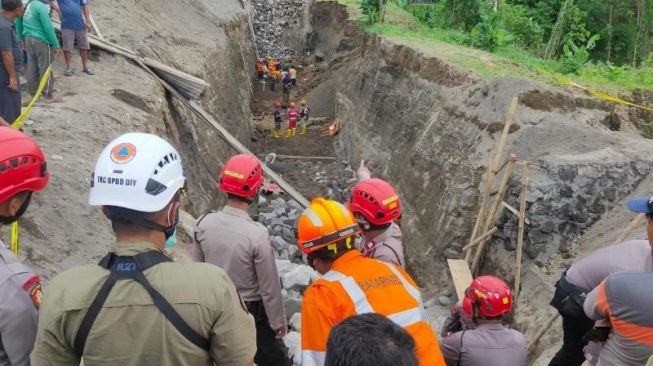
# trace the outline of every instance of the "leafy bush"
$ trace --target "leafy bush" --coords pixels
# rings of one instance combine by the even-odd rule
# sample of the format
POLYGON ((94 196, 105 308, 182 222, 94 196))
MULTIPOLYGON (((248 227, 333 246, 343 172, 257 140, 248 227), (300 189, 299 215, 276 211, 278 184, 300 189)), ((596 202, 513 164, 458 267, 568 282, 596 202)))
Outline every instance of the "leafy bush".
POLYGON ((409 7, 410 12, 417 21, 431 28, 436 28, 439 24, 439 17, 438 10, 435 5, 429 4, 422 4, 418 5, 414 5, 409 7))
POLYGON ((565 74, 574 73, 578 73, 581 67, 589 61, 590 51, 595 47, 596 43, 600 38, 600 34, 595 34, 589 39, 585 45, 577 46, 573 40, 569 39, 566 42, 563 47, 563 55, 561 72, 565 74))
POLYGON ((523 5, 515 5, 507 3, 503 3, 499 9, 500 15, 506 30, 513 35, 516 44, 526 48, 534 48, 539 46, 543 43, 544 31, 540 24, 534 20, 534 18, 528 16, 528 8, 523 5))
POLYGON ((473 27, 470 33, 472 42, 472 46, 486 50, 491 52, 495 51, 498 47, 502 46, 512 41, 513 37, 504 30, 500 17, 492 9, 489 9, 482 13, 480 22, 473 27))
MULTIPOLYGON (((380 11, 380 5, 378 0, 362 0, 361 3, 360 8, 363 14, 368 17, 368 22, 371 24, 377 23, 379 21, 380 11)), ((385 0, 382 1, 385 3, 385 0)))

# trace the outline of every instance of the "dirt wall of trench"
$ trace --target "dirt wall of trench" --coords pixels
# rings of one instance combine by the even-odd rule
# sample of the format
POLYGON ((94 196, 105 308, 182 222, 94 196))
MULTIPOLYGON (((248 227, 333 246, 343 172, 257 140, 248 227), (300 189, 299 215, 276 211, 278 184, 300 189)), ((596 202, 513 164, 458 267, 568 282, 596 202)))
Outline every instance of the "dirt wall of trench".
MULTIPOLYGON (((632 191, 653 168, 653 144, 636 133, 611 131, 601 123, 610 115, 611 106, 603 102, 531 81, 515 78, 497 78, 486 80, 434 57, 428 57, 412 49, 363 32, 348 19, 344 7, 330 2, 318 2, 313 5, 311 47, 324 51, 328 64, 327 81, 309 96, 309 101, 334 100, 332 104, 320 107, 320 113, 338 117, 344 126, 335 143, 339 154, 355 166, 361 158, 367 160, 376 174, 391 181, 399 190, 405 209, 402 222, 409 268, 429 291, 436 294, 449 282, 445 267, 446 257, 458 258, 471 233, 479 203, 479 185, 488 160, 499 138, 511 98, 518 95, 520 101, 504 156, 513 153, 520 158, 534 163, 529 178, 527 213, 531 223, 526 229, 525 252, 526 261, 542 265, 558 251, 568 251, 582 233, 632 191)), ((516 241, 516 218, 503 210, 495 223, 500 229, 491 242, 481 270, 512 279, 516 241)), ((518 208, 519 176, 517 168, 511 179, 506 201, 518 208)))

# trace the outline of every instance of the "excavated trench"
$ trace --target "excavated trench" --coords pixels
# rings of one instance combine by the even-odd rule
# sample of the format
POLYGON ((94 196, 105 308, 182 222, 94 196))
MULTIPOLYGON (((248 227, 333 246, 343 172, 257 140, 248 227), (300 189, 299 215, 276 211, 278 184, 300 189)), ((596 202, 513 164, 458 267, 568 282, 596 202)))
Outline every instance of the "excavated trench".
MULTIPOLYGON (((403 45, 365 33, 349 19, 344 7, 332 2, 308 2, 300 13, 305 15, 296 33, 284 35, 296 50, 306 40, 302 50, 299 86, 294 97, 307 99, 314 119, 307 136, 276 140, 271 138, 271 105, 281 94, 271 94, 253 80, 251 61, 256 54, 245 9, 240 2, 193 0, 177 20, 169 18, 175 7, 152 0, 141 0, 137 8, 118 0, 124 7, 98 3, 95 11, 107 37, 207 80, 210 84, 200 103, 236 137, 263 158, 269 153, 329 157, 335 160, 276 159, 272 167, 308 198, 319 195, 345 201, 354 182, 353 169, 364 158, 375 175, 394 183, 400 194, 404 210, 402 222, 409 271, 422 286, 433 320, 446 312, 453 295, 445 259, 459 258, 473 227, 479 204, 481 178, 501 132, 508 105, 514 95, 520 100, 505 152, 534 163, 530 173, 526 209, 530 224, 526 227, 523 289, 515 326, 531 334, 546 315, 546 299, 554 279, 577 254, 579 237, 632 193, 653 169, 653 144, 633 132, 613 132, 603 124, 615 115, 611 105, 552 87, 517 78, 485 79, 403 45), (336 138, 323 136, 323 128, 336 117, 343 127, 336 138)), ((220 168, 233 152, 209 126, 166 93, 144 71, 118 57, 100 53, 97 65, 99 83, 82 79, 59 86, 70 101, 56 107, 34 108, 28 130, 44 146, 53 174, 49 189, 37 196, 23 225, 23 258, 47 278, 72 265, 86 264, 100 258, 112 238, 107 222, 96 209, 86 206, 87 183, 94 161, 84 157, 97 155, 106 142, 130 129, 166 135, 184 156, 190 191, 180 233, 180 250, 188 247, 194 218, 224 203, 214 184, 220 168)), ((284 286, 288 316, 299 313, 301 291, 315 274, 301 264, 290 228, 301 209, 282 195, 264 196, 253 214, 270 229, 284 286)), ((512 284, 518 220, 504 209, 495 222, 498 228, 481 263, 481 272, 502 276, 512 284)), ((514 172, 504 201, 518 208, 519 173, 514 172)), ((637 125, 638 113, 619 112, 620 125, 637 125)), ((296 332, 285 339, 295 355, 300 335, 296 332)), ((535 358, 543 349, 537 347, 531 356, 535 358)), ((174 254, 185 258, 183 249, 174 254)), ((547 343, 555 342, 555 331, 547 343)), ((292 317, 296 331, 298 318, 292 317)))

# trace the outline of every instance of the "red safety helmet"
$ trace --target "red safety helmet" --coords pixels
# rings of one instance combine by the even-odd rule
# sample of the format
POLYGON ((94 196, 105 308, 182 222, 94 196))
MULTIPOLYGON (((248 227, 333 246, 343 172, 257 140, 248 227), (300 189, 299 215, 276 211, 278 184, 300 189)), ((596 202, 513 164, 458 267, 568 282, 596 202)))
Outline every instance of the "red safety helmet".
POLYGON ((45 188, 49 180, 49 174, 43 152, 35 141, 23 133, 9 127, 0 127, 0 203, 4 202, 18 193, 26 191, 40 191, 45 188))
POLYGON ((274 107, 278 109, 280 109, 282 107, 282 103, 280 101, 276 101, 278 102, 275 102, 274 107))
POLYGON ((469 300, 472 305, 476 305, 480 313, 487 317, 497 317, 509 313, 512 309, 512 305, 513 299, 511 291, 509 287, 505 282, 498 278, 493 276, 478 276, 471 284, 465 293, 465 298, 469 300))
POLYGON ((367 221, 373 225, 382 225, 387 224, 401 216, 401 206, 399 198, 394 188, 388 183, 380 179, 374 178, 370 178, 358 183, 353 189, 349 209, 355 214, 361 214, 367 221))
POLYGON ((225 164, 219 178, 218 187, 220 191, 248 199, 255 197, 263 181, 263 175, 262 166, 258 159, 251 155, 243 154, 232 156, 225 164))

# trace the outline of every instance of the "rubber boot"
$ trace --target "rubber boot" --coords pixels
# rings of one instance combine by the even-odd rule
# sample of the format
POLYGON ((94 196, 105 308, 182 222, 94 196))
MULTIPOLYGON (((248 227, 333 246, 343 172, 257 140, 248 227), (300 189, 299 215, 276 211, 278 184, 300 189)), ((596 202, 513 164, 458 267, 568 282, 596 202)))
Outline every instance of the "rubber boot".
POLYGON ((296 133, 296 128, 293 128, 292 131, 292 136, 294 137, 296 133))
POLYGON ((273 135, 275 139, 279 139, 281 136, 281 134, 279 130, 275 130, 273 135))
POLYGON ((292 129, 288 129, 285 136, 287 138, 291 137, 292 131, 292 129))
POLYGON ((305 135, 307 131, 307 127, 303 127, 300 133, 300 135, 305 135))

